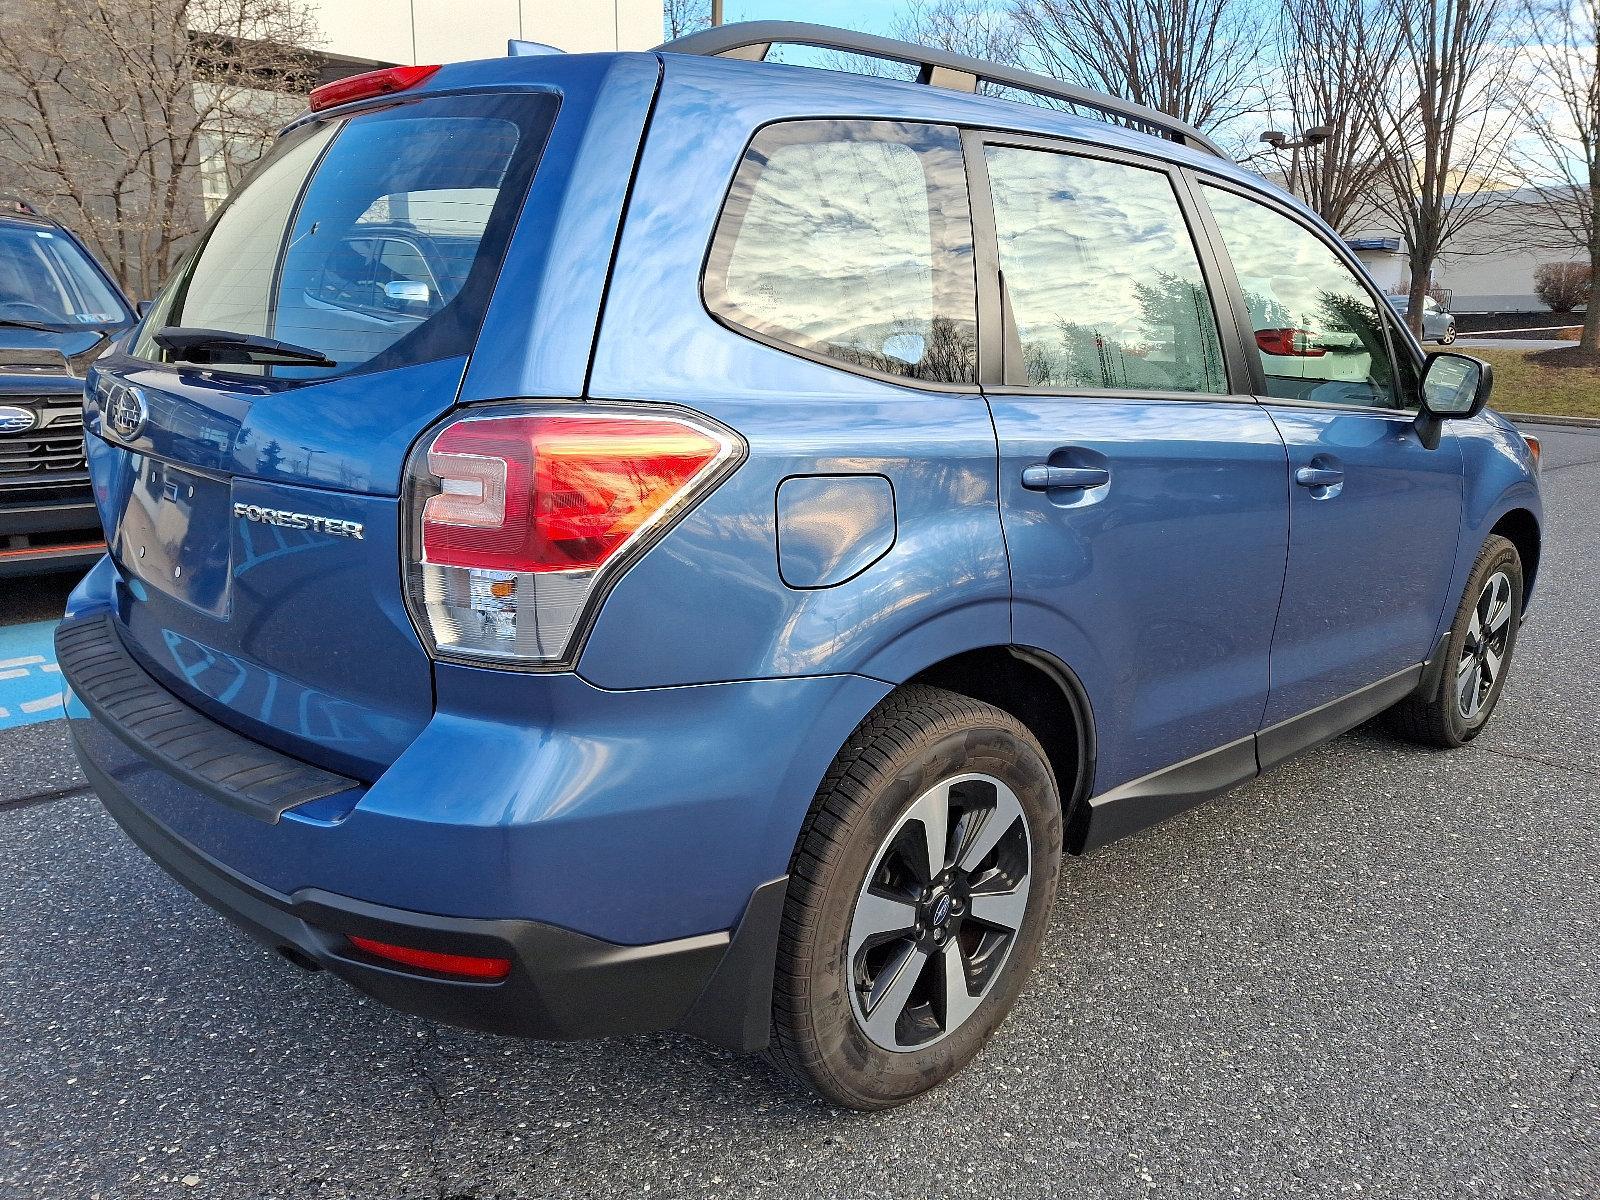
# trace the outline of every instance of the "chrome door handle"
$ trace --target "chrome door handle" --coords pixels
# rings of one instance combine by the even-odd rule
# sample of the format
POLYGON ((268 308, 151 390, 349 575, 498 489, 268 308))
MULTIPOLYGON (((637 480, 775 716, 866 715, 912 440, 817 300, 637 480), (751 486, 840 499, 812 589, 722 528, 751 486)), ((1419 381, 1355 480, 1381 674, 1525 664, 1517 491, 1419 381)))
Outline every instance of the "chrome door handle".
POLYGON ((1298 469, 1295 474, 1295 480, 1298 485, 1309 488, 1322 488, 1335 486, 1343 482, 1345 477, 1341 469, 1306 466, 1298 469))
POLYGON ((1109 482, 1109 471, 1103 468, 1087 467, 1062 467, 1045 464, 1034 464, 1024 468, 1022 475, 1022 486, 1028 490, 1045 491, 1056 489, 1085 489, 1101 486, 1109 482))

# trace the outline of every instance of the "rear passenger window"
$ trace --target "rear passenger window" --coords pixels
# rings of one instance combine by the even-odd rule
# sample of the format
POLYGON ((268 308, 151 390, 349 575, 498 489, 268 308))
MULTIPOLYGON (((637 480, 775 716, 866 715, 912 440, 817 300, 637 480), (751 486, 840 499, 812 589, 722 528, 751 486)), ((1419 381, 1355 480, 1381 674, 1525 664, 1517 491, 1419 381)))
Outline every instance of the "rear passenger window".
POLYGON ((767 340, 869 371, 930 382, 972 383, 976 372, 974 281, 971 232, 959 135, 950 128, 886 122, 805 121, 769 126, 755 137, 736 176, 707 264, 704 291, 709 311, 726 322, 767 340))
POLYGON ((1169 179, 1164 173, 1121 163, 1048 151, 992 146, 986 151, 995 215, 1000 261, 1028 384, 1040 388, 1223 393, 1227 384, 1218 329, 1193 242, 1169 179))

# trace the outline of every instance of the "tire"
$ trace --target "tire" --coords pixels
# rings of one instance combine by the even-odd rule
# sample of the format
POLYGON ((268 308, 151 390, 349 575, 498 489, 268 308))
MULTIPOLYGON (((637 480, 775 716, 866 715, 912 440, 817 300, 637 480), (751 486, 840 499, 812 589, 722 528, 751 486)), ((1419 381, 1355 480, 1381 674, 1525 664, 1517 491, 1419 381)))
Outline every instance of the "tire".
POLYGON ((1440 345, 1451 345, 1456 341, 1457 333, 1454 325, 1447 327, 1445 334, 1439 340, 1440 345))
POLYGON ((1445 645, 1443 667, 1435 687, 1402 700, 1385 714, 1385 722, 1396 735, 1420 744, 1446 748, 1460 747, 1475 738, 1485 727, 1505 686, 1520 625, 1523 584, 1520 556, 1511 541, 1494 534, 1487 539, 1474 564, 1445 645), (1479 634, 1486 625, 1490 627, 1487 639, 1479 634))
POLYGON ((889 695, 856 729, 821 783, 796 844, 777 952, 771 1061, 833 1103, 858 1110, 884 1109, 913 1099, 962 1070, 1005 1019, 1035 965, 1055 895, 1062 853, 1062 810, 1054 777, 1040 744, 1018 720, 991 705, 942 689, 914 684, 889 695), (945 811, 945 855, 927 843, 942 803, 945 811), (945 974, 959 955, 960 977, 945 974), (946 870, 934 873, 933 858, 942 857, 946 870))

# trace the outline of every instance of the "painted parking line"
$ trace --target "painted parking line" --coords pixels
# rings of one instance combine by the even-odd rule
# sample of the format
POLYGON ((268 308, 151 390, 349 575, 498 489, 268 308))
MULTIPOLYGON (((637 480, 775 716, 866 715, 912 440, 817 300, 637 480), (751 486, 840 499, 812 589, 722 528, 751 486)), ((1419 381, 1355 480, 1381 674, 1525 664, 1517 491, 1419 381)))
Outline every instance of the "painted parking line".
POLYGON ((0 628, 0 730, 63 717, 62 696, 63 687, 55 656, 53 638, 56 621, 41 621, 0 628))

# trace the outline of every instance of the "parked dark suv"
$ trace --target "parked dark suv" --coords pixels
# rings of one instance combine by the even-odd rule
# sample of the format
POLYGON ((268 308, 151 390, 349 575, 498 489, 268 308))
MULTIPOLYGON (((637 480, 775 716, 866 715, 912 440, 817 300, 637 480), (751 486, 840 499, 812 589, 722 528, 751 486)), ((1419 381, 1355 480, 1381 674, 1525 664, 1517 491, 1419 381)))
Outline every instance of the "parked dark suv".
POLYGON ((327 85, 228 204, 145 317, 90 373, 87 444, 110 552, 75 591, 57 637, 70 725, 88 779, 130 835, 180 879, 297 965, 324 968, 400 1008, 497 1032, 568 1038, 675 1028, 775 1058, 836 1102, 866 1109, 905 1101, 957 1071, 1001 1024, 1038 960, 1063 861, 1191 806, 1385 710, 1408 738, 1449 747, 1478 735, 1502 691, 1540 554, 1540 494, 1531 445, 1485 406, 1489 367, 1462 354, 1423 355, 1334 232, 1170 117, 984 62, 810 26, 765 23, 710 31, 652 54, 554 55, 392 70, 327 85), (775 41, 921 62, 920 83, 755 61, 775 41), (1049 90, 1107 121, 977 92, 982 81, 1049 90))
POLYGON ((111 277, 71 232, 16 197, 0 196, 0 576, 90 566, 104 551, 103 537, 92 498, 84 452, 82 407, 85 370, 116 334, 134 323, 133 310, 111 277))

